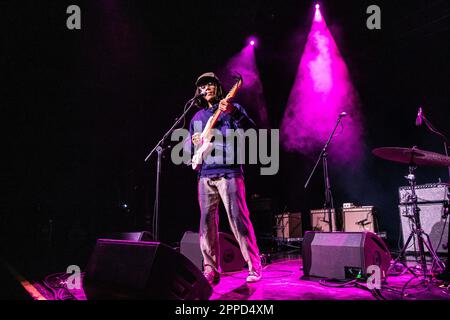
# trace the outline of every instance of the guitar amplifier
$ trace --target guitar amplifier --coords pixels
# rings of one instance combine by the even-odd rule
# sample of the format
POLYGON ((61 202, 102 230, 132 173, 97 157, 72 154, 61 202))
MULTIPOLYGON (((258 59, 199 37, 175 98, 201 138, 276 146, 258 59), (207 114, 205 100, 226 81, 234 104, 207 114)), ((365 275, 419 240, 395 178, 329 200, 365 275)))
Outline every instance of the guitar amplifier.
MULTIPOLYGON (((418 204, 424 203, 429 204, 434 202, 439 203, 449 200, 449 184, 443 183, 434 183, 432 184, 417 185, 415 188, 415 192, 417 197, 418 204)), ((408 203, 411 199, 411 190, 410 186, 403 186, 399 188, 399 196, 400 204, 408 203)))
POLYGON ((362 207, 357 207, 343 208, 343 220, 344 232, 360 232, 369 231, 374 233, 378 232, 378 228, 375 214, 375 210, 373 206, 360 206, 362 207))
MULTIPOLYGON (((432 184, 416 185, 416 192, 422 229, 429 235, 433 249, 440 253, 446 253, 448 242, 448 203, 449 199, 448 188, 448 184, 442 183, 436 183, 432 184)), ((407 241, 412 229, 412 223, 413 209, 412 205, 407 202, 411 202, 411 190, 410 186, 403 186, 399 188, 399 210, 403 240, 403 244, 407 241)), ((412 241, 406 252, 413 252, 418 250, 412 241)), ((425 246, 425 251, 428 252, 428 250, 425 246)))
POLYGON ((287 239, 298 238, 302 238, 302 221, 300 212, 294 213, 287 212, 276 216, 275 215, 276 221, 277 238, 287 239))
MULTIPOLYGON (((330 227, 328 222, 329 220, 328 214, 328 210, 322 209, 313 209, 315 210, 311 210, 311 221, 312 229, 313 231, 328 232, 330 231, 330 227)), ((331 209, 332 223, 332 232, 337 231, 336 222, 336 214, 334 209, 331 209)))

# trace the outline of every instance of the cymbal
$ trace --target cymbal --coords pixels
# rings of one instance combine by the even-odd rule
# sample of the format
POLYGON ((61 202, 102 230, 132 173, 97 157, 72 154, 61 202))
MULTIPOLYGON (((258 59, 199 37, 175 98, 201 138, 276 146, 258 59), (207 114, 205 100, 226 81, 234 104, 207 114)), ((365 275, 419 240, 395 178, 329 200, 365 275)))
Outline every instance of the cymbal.
POLYGON ((377 156, 383 159, 406 164, 410 164, 420 166, 450 166, 450 157, 441 154, 428 151, 421 150, 415 147, 411 148, 389 147, 381 147, 373 150, 372 153, 377 156))

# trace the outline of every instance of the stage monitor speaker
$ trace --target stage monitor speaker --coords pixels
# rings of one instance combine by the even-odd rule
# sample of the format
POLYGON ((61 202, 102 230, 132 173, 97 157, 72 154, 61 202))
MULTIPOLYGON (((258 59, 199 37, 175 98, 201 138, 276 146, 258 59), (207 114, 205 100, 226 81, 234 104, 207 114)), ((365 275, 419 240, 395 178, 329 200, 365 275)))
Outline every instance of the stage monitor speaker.
MULTIPOLYGON (((328 216, 328 210, 322 209, 314 209, 316 210, 311 210, 311 220, 312 230, 315 231, 324 232, 328 232, 330 231, 330 227, 328 221, 329 217, 328 216)), ((331 210, 332 220, 332 232, 337 231, 336 222, 336 214, 334 209, 331 210)))
POLYGON ((364 278, 368 277, 367 268, 372 265, 376 265, 380 267, 382 278, 384 278, 390 265, 391 257, 389 250, 381 238, 375 234, 370 232, 313 232, 309 231, 305 233, 302 249, 303 269, 305 277, 319 277, 342 280, 356 278, 360 276, 364 278))
MULTIPOLYGON (((433 184, 416 185, 416 194, 420 211, 420 220, 423 231, 429 235, 433 248, 436 252, 444 254, 448 252, 448 229, 446 225, 448 222, 448 203, 449 199, 448 190, 448 185, 444 183, 437 183, 433 184)), ((401 223, 403 243, 404 244, 408 238, 411 232, 411 220, 409 217, 413 217, 412 205, 408 204, 411 199, 411 190, 410 186, 404 186, 399 188, 399 211, 401 223)), ((412 241, 406 252, 414 252, 418 250, 417 245, 415 247, 412 241)), ((428 252, 428 250, 425 246, 425 251, 428 252)), ((415 242, 417 244, 417 238, 415 242)))
POLYGON ((212 293, 212 289, 208 282, 199 269, 188 259, 173 249, 163 244, 156 242, 142 242, 105 239, 98 239, 93 253, 87 266, 83 284, 85 293, 88 300, 107 299, 145 299, 168 300, 208 300, 212 293))
MULTIPOLYGON (((242 270, 246 264, 241 252, 239 245, 234 236, 223 232, 219 232, 219 265, 222 272, 229 272, 242 270)), ((185 256, 201 270, 203 270, 203 255, 202 257, 199 241, 199 233, 188 231, 183 236, 180 245, 180 252, 185 256)))
POLYGON ((287 212, 276 216, 275 215, 276 221, 277 238, 284 239, 302 238, 302 221, 300 212, 294 213, 287 212))
POLYGON ((199 240, 199 233, 190 231, 186 231, 183 236, 180 243, 180 253, 189 259, 198 269, 203 271, 203 258, 200 247, 199 240))
POLYGON ((378 232, 377 222, 375 212, 375 208, 372 206, 360 206, 362 207, 357 207, 343 208, 342 212, 343 220, 343 232, 365 232, 367 231, 375 233, 378 232))

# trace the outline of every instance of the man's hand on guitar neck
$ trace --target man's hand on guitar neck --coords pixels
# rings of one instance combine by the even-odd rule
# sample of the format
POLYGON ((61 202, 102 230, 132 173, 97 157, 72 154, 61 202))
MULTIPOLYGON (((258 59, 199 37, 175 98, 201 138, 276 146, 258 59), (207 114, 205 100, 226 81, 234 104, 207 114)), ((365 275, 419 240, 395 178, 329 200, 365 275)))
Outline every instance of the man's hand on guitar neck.
POLYGON ((236 108, 232 103, 225 99, 222 99, 219 104, 219 109, 223 112, 228 113, 228 114, 233 112, 236 108))

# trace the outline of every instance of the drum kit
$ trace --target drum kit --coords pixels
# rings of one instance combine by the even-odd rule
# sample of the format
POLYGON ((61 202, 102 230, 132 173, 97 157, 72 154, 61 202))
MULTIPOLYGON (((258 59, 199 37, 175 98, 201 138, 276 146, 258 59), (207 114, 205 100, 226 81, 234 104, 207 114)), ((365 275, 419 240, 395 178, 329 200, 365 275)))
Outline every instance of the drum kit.
MULTIPOLYGON (((405 243, 403 248, 397 259, 394 261, 394 265, 403 258, 410 243, 416 236, 418 245, 419 263, 424 278, 431 278, 435 272, 443 272, 445 268, 445 264, 440 259, 432 246, 429 235, 422 230, 420 219, 420 209, 418 205, 418 199, 416 193, 416 178, 414 173, 418 166, 450 167, 450 157, 442 154, 421 150, 416 147, 410 148, 388 147, 383 147, 372 150, 373 154, 383 159, 399 163, 406 164, 409 166, 409 173, 405 178, 407 179, 411 189, 411 196, 408 204, 411 205, 413 213, 411 217, 413 227, 409 236, 405 243), (433 263, 431 270, 428 270, 425 251, 426 246, 431 256, 433 263), (439 270, 432 270, 436 268, 439 270)), ((415 275, 414 271, 409 268, 405 265, 406 268, 415 275)))

